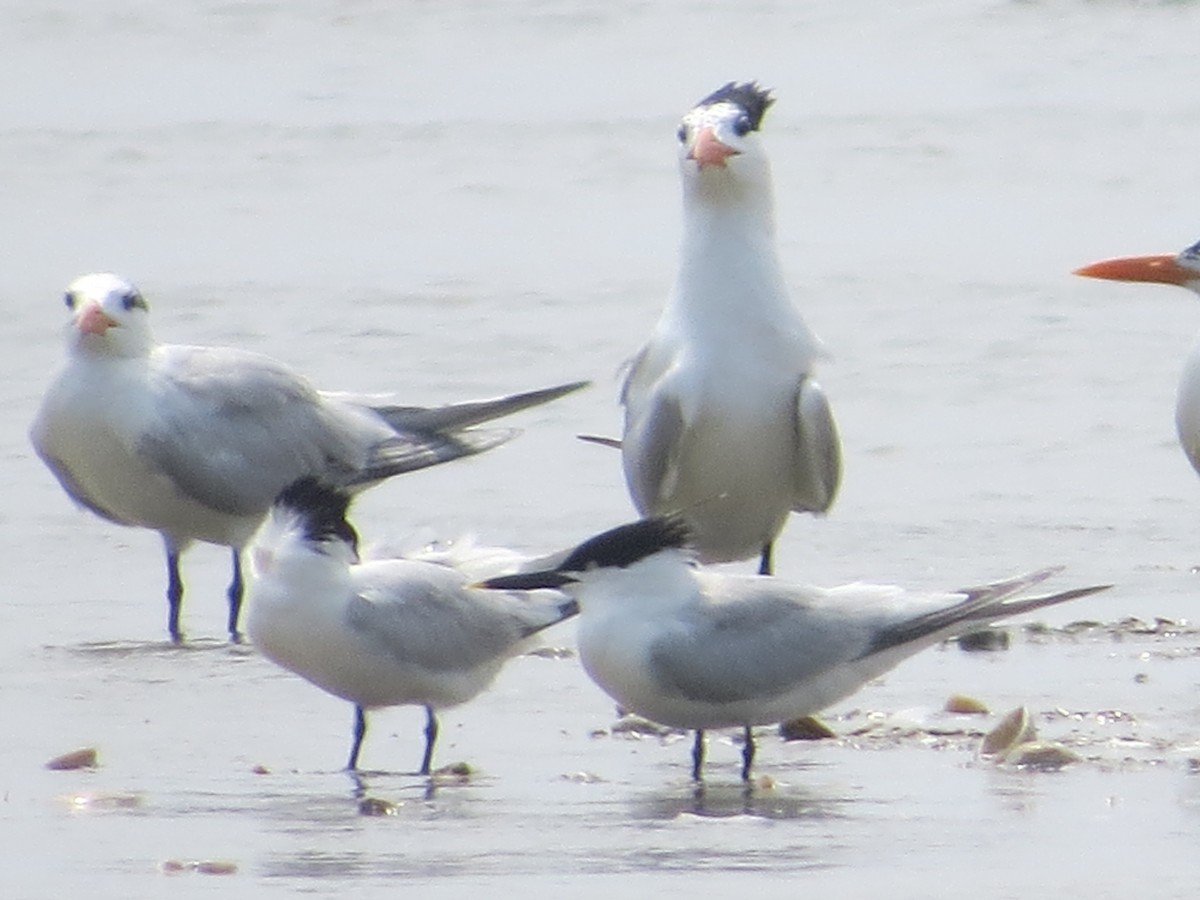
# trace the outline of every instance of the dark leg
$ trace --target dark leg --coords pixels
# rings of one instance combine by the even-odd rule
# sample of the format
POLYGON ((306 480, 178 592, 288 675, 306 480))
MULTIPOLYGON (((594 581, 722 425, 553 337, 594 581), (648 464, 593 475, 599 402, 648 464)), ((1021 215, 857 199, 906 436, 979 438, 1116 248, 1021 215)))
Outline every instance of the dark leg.
POLYGON ((426 745, 421 766, 418 774, 425 775, 430 774, 434 747, 438 734, 438 723, 433 707, 426 706, 427 720, 425 731, 426 745))
POLYGON ((749 782, 756 749, 751 727, 747 725, 744 730, 743 762, 742 775, 743 782, 749 782))
POLYGON ((773 557, 773 542, 768 542, 762 547, 760 559, 760 566, 758 572, 759 575, 771 575, 773 566, 772 555, 773 557))
POLYGON ((367 729, 365 713, 361 706, 356 705, 352 747, 347 767, 351 771, 357 771, 359 754, 367 729))
POLYGON ((244 590, 244 585, 239 548, 235 547, 232 551, 232 579, 227 591, 229 613, 227 626, 230 639, 233 643, 240 643, 242 637, 238 629, 239 620, 244 590))
POLYGON ((692 779, 698 782, 702 780, 702 770, 705 753, 705 738, 703 730, 697 729, 695 733, 692 755, 693 764, 692 773, 692 779))
POLYGON ((183 636, 180 627, 180 616, 183 593, 183 586, 179 569, 179 553, 168 546, 167 553, 168 579, 167 598, 169 611, 168 616, 168 628, 171 640, 177 644, 182 642, 183 636))

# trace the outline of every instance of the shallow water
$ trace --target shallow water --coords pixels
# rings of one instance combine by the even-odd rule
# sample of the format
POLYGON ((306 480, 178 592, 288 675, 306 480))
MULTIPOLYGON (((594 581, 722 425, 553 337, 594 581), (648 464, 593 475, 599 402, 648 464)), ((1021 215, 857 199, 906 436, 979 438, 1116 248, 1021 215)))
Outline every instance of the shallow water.
MULTIPOLYGON (((154 535, 114 528, 75 510, 31 453, 24 432, 60 354, 61 290, 77 273, 110 268, 139 281, 165 341, 238 344, 288 359, 328 388, 400 391, 411 402, 440 402, 592 377, 591 391, 521 416, 522 438, 483 457, 396 480, 361 498, 356 519, 368 538, 475 534, 486 541, 548 551, 631 517, 615 454, 574 441, 574 433, 618 431, 615 370, 651 327, 673 273, 678 217, 673 135, 678 114, 724 80, 759 77, 779 98, 764 127, 775 170, 780 238, 796 300, 831 352, 820 374, 840 422, 847 460, 843 493, 827 521, 793 520, 777 550, 781 575, 824 583, 864 579, 958 587, 1053 563, 1069 567, 1053 584, 1116 583, 1110 593, 1045 613, 1045 621, 1194 618, 1200 487, 1173 439, 1174 383, 1199 318, 1186 293, 1075 280, 1069 270, 1102 256, 1178 249, 1198 236, 1189 175, 1200 138, 1194 3, 1083 2, 650 4, 203 3, 28 4, 0 2, 0 158, 7 350, 0 362, 6 589, 0 612, 0 833, 5 897, 128 897, 250 889, 375 896, 415 883, 424 896, 458 896, 490 887, 531 896, 743 887, 768 896, 810 887, 855 896, 950 893, 1002 898, 1065 888, 1090 897, 1192 895, 1200 798, 1196 634, 1023 636, 1004 654, 931 650, 828 713, 838 740, 786 745, 764 729, 757 764, 763 782, 747 797, 736 780, 739 751, 728 734, 711 736, 709 788, 699 797, 687 780, 688 738, 611 735, 615 712, 571 657, 517 659, 478 701, 444 715, 438 763, 468 761, 472 777, 434 787, 408 774, 420 755, 420 713, 403 709, 374 715, 360 784, 338 770, 349 746, 350 708, 222 638, 226 551, 202 546, 185 557, 187 646, 165 643, 161 551, 154 535), (1056 773, 1014 771, 976 758, 977 734, 1024 703, 1046 737, 1070 744, 1085 760, 1056 773), (91 744, 101 753, 96 771, 47 772, 52 755, 91 744), (982 721, 936 713, 952 692, 977 695, 996 713, 982 721), (232 862, 231 876, 187 871, 189 861, 232 862)), ((569 626, 547 640, 570 648, 569 626)))

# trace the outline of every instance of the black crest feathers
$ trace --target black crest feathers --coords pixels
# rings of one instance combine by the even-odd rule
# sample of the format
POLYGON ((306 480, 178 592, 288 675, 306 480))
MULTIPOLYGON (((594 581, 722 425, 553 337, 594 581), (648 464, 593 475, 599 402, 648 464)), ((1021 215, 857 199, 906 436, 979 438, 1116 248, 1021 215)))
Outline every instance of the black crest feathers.
POLYGON ((743 110, 750 121, 751 129, 756 131, 760 129, 762 119, 768 109, 773 103, 775 98, 771 96, 770 90, 759 86, 756 81, 741 83, 729 82, 699 102, 698 107, 708 106, 723 102, 735 104, 743 110))
POLYGON ((595 567, 626 567, 664 549, 685 547, 690 541, 690 530, 681 517, 665 516, 645 519, 615 528, 593 537, 576 547, 557 569, 561 572, 583 572, 595 567))
POLYGON ((305 476, 290 484, 276 497, 275 506, 293 511, 303 521, 306 539, 318 543, 334 539, 343 541, 357 550, 358 534, 346 518, 351 496, 310 476, 305 476))

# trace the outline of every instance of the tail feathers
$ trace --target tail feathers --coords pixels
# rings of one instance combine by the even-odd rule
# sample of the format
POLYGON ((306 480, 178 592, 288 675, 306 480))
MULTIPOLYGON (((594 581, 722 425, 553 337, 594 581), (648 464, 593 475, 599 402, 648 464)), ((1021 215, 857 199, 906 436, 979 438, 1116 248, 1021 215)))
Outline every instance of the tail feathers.
POLYGON ((443 432, 460 430, 549 402, 588 386, 589 381, 578 381, 561 385, 484 400, 463 402, 432 408, 394 405, 374 407, 374 411, 398 431, 443 432))
POLYGON ((618 450, 623 449, 623 440, 599 435, 579 434, 575 436, 582 441, 618 450))
POLYGON ((375 447, 366 465, 361 469, 347 475, 342 483, 346 487, 361 487, 397 475, 429 467, 486 451, 509 441, 519 433, 516 429, 489 429, 461 432, 456 434, 435 432, 403 434, 383 442, 375 447))
POLYGON ((947 637, 1006 618, 1087 596, 1109 589, 1112 585, 1101 585, 1072 589, 1050 595, 1016 600, 1007 599, 1019 591, 1041 582, 1061 571, 1061 567, 1042 570, 1002 582, 964 590, 966 597, 962 602, 909 619, 885 629, 878 634, 865 656, 936 635, 947 637))

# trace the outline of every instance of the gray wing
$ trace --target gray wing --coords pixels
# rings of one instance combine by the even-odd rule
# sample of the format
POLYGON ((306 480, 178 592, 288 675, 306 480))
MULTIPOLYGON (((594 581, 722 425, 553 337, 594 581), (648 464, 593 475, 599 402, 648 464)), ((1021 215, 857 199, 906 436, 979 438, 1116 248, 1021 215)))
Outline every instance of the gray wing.
POLYGON ((804 680, 857 657, 869 643, 864 630, 778 593, 778 587, 754 591, 750 581, 737 581, 753 592, 735 604, 699 607, 692 618, 653 644, 650 662, 659 681, 687 699, 711 703, 727 703, 780 695, 804 680))
MULTIPOLYGON (((563 596, 551 604, 542 598, 466 588, 463 575, 445 567, 422 566, 415 568, 398 561, 393 569, 403 577, 383 578, 374 584, 361 585, 360 594, 349 604, 347 622, 395 659, 435 671, 464 671, 509 657, 519 650, 522 642, 536 632, 574 613, 573 603, 563 596)), ((393 567, 381 564, 381 573, 393 567)))
POLYGON ((649 348, 644 348, 632 362, 621 393, 621 400, 626 409, 624 437, 621 442, 625 475, 635 507, 644 515, 665 512, 658 508, 663 498, 673 491, 685 431, 683 414, 678 398, 666 389, 650 369, 649 348))
POLYGON ((140 442, 139 451, 148 462, 173 480, 181 491, 210 507, 234 515, 255 515, 265 510, 282 487, 304 474, 320 474, 335 480, 347 480, 368 464, 371 445, 392 434, 386 425, 349 406, 324 402, 306 380, 273 359, 228 348, 161 347, 155 373, 157 416, 140 442))
POLYGON ((841 472, 841 455, 840 440, 830 406, 818 383, 810 377, 804 376, 798 385, 796 401, 796 431, 795 511, 821 513, 827 511, 833 502, 840 484, 841 472))

